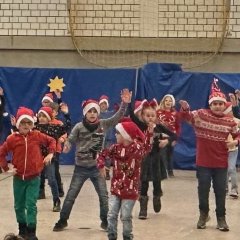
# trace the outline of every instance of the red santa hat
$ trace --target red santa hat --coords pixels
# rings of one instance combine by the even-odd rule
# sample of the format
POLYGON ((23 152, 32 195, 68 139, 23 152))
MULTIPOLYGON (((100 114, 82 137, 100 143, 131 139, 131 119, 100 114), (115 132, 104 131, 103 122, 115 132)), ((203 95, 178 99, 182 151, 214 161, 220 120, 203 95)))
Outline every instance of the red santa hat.
POLYGON ((214 80, 211 87, 211 93, 209 97, 209 105, 214 101, 221 101, 225 103, 227 102, 226 99, 225 94, 221 92, 221 91, 217 84, 218 80, 219 79, 214 78, 214 80))
POLYGON ((134 122, 128 120, 124 120, 116 125, 116 130, 121 134, 123 138, 131 142, 135 139, 138 139, 144 142, 145 136, 143 133, 134 122))
POLYGON ((164 95, 164 96, 162 100, 163 102, 167 96, 168 97, 171 98, 172 102, 172 106, 174 107, 176 103, 174 96, 171 94, 168 94, 164 95))
POLYGON ((109 100, 108 96, 104 95, 102 95, 99 100, 99 106, 100 104, 105 102, 107 105, 108 108, 109 106, 109 100))
POLYGON ((46 100, 50 101, 48 102, 53 102, 53 94, 52 93, 49 93, 45 94, 46 95, 42 98, 42 102, 44 102, 46 100))
POLYGON ((85 101, 82 103, 83 113, 84 117, 88 111, 92 108, 95 108, 99 115, 100 113, 100 107, 98 102, 92 99, 89 99, 85 101))
POLYGON ((38 114, 42 113, 46 116, 49 121, 51 121, 53 116, 53 111, 51 107, 41 107, 39 111, 38 110, 38 114))
POLYGON ((17 109, 16 118, 16 127, 19 128, 19 125, 22 120, 26 118, 26 119, 30 120, 34 125, 35 120, 34 122, 34 114, 32 110, 28 108, 24 107, 19 107, 18 111, 17 109))
POLYGON ((148 101, 145 99, 142 101, 137 101, 139 100, 135 101, 134 114, 135 114, 140 111, 142 110, 143 106, 144 103, 148 101))
POLYGON ((232 110, 232 103, 230 102, 226 102, 225 106, 225 110, 222 112, 225 114, 227 114, 231 112, 232 110))

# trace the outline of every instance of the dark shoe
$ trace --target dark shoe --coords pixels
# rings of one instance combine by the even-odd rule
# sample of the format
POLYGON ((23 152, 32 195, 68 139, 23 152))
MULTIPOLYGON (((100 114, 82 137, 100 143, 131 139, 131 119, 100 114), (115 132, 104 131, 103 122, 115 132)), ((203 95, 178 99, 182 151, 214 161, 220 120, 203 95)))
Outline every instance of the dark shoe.
POLYGON ((64 193, 65 194, 63 189, 63 185, 61 182, 61 187, 60 185, 58 189, 59 191, 59 197, 64 197, 64 193))
POLYGON ((138 218, 143 220, 147 219, 147 208, 148 200, 148 196, 140 196, 139 200, 140 202, 140 210, 138 218))
POLYGON ((197 229, 205 229, 206 227, 206 221, 207 223, 210 219, 209 215, 207 214, 209 213, 205 213, 201 211, 200 210, 200 214, 199 219, 197 225, 197 229))
POLYGON ((38 199, 46 199, 45 193, 45 189, 40 189, 38 199))
POLYGON ((105 179, 108 180, 110 180, 110 170, 108 169, 106 169, 106 175, 105 179))
POLYGON ((53 229, 53 231, 57 231, 55 232, 61 231, 68 226, 67 220, 60 219, 55 225, 53 229))
POLYGON ((19 226, 19 234, 17 234, 21 237, 25 239, 27 236, 28 231, 27 230, 27 224, 25 223, 20 223, 18 224, 19 226))
POLYGON ((217 229, 219 229, 221 231, 229 231, 229 227, 226 222, 225 216, 221 217, 218 217, 217 220, 217 229))
POLYGON ((53 208, 53 212, 60 212, 61 210, 61 202, 59 198, 58 200, 54 201, 53 208))
POLYGON ((117 240, 117 236, 116 238, 115 234, 111 234, 113 233, 109 234, 108 235, 108 240, 117 240))
POLYGON ((172 178, 173 176, 174 178, 174 174, 172 170, 169 170, 168 173, 168 177, 172 178))
POLYGON ((108 226, 108 222, 106 221, 102 221, 100 226, 103 230, 107 231, 108 226))
POLYGON ((160 196, 154 196, 153 199, 153 206, 154 210, 156 213, 160 212, 161 208, 161 201, 160 196))
POLYGON ((26 239, 29 240, 38 240, 37 236, 36 235, 36 227, 27 227, 28 234, 26 239))

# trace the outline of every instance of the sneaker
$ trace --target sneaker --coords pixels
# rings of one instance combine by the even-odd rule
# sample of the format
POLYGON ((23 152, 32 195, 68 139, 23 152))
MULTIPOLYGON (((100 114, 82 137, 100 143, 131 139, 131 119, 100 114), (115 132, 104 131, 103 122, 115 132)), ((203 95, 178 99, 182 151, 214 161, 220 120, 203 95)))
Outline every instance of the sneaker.
POLYGON ((234 189, 230 192, 229 196, 230 196, 235 199, 238 198, 238 192, 234 189))
POLYGON ((219 229, 221 231, 229 231, 229 227, 226 222, 225 216, 223 217, 218 217, 217 220, 217 229, 219 229))
POLYGON ((197 225, 197 229, 205 229, 206 227, 206 221, 207 223, 210 219, 210 215, 209 217, 208 213, 200 212, 199 220, 198 221, 197 225))
POLYGON ((55 225, 53 229, 53 231, 57 231, 55 232, 61 231, 68 226, 67 220, 60 219, 55 225))
POLYGON ((108 226, 108 222, 106 221, 102 221, 100 226, 103 230, 107 231, 108 226))
POLYGON ((61 203, 60 199, 59 199, 55 201, 53 207, 53 212, 60 212, 61 210, 61 203))

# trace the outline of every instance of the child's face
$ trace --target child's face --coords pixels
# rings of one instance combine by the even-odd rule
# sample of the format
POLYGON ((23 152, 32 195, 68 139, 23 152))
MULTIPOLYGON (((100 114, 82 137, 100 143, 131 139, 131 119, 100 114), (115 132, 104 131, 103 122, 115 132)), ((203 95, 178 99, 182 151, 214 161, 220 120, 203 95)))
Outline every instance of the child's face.
POLYGON ((86 118, 89 122, 93 123, 94 122, 98 119, 98 113, 96 109, 95 108, 91 108, 86 114, 86 118))
POLYGON ((152 123, 156 123, 156 118, 157 120, 156 114, 156 110, 155 110, 152 108, 145 108, 144 110, 143 108, 142 114, 142 118, 145 123, 148 124, 152 123))
POLYGON ((42 106, 45 107, 50 107, 51 103, 49 100, 45 100, 42 102, 42 106))
POLYGON ((19 132, 20 133, 24 135, 27 135, 32 128, 33 128, 33 124, 32 121, 31 121, 27 118, 23 118, 25 119, 22 119, 20 123, 18 128, 19 132))
POLYGON ((49 123, 49 119, 47 117, 44 113, 40 112, 38 115, 38 118, 39 124, 48 124, 49 123))
POLYGON ((165 97, 164 102, 164 108, 167 110, 171 109, 173 106, 173 102, 171 97, 165 97))
POLYGON ((217 115, 222 115, 224 110, 225 110, 225 103, 221 101, 214 101, 210 104, 210 108, 213 113, 217 115))
POLYGON ((106 102, 103 102, 99 105, 100 107, 101 112, 105 112, 108 108, 108 106, 106 102))
POLYGON ((116 141, 118 144, 122 144, 124 141, 124 139, 121 134, 117 131, 116 132, 115 137, 116 135, 116 141))
POLYGON ((58 116, 58 111, 54 109, 52 109, 52 117, 53 119, 56 118, 57 114, 58 116))

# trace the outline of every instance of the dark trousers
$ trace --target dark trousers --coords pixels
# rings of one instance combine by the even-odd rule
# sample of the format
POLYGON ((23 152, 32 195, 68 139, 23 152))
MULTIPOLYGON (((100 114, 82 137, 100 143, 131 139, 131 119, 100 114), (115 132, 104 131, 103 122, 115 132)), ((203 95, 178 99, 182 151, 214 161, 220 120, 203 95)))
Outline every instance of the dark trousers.
MULTIPOLYGON (((153 181, 153 195, 156 196, 160 196, 162 195, 161 182, 162 181, 157 180, 159 181, 153 181)), ((147 194, 149 186, 149 181, 141 181, 141 194, 142 196, 146 196, 149 194, 147 194)))
POLYGON ((199 207, 200 211, 207 213, 209 212, 209 194, 211 185, 211 181, 212 183, 215 195, 216 209, 216 216, 219 217, 225 216, 226 208, 225 210, 226 188, 227 168, 213 168, 199 167, 198 165, 197 170, 198 187, 199 207))

